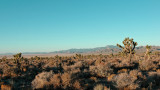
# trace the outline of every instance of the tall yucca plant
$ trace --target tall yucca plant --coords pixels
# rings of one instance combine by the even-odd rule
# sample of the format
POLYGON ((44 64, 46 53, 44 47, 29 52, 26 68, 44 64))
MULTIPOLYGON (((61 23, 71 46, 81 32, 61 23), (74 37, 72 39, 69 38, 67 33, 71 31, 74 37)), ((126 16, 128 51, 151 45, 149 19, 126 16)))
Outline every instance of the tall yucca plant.
POLYGON ((130 39, 129 37, 127 38, 125 38, 123 42, 124 46, 122 46, 119 44, 116 45, 120 48, 122 48, 122 52, 120 52, 126 55, 129 55, 129 59, 131 62, 131 57, 134 53, 135 55, 135 48, 138 44, 139 43, 135 42, 133 38, 130 39))
POLYGON ((16 63, 19 63, 21 59, 22 53, 18 53, 14 55, 13 56, 16 63))
POLYGON ((146 48, 145 57, 149 59, 150 59, 150 58, 151 50, 150 52, 151 46, 147 45, 146 44, 146 48))

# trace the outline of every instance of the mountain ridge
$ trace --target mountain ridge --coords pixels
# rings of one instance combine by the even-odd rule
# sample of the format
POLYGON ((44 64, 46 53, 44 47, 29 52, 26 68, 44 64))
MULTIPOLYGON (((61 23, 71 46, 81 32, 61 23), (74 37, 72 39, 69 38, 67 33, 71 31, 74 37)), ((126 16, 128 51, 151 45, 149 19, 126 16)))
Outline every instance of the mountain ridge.
MULTIPOLYGON (((113 53, 117 53, 121 51, 122 50, 118 47, 113 45, 108 45, 104 47, 89 48, 81 48, 79 49, 75 48, 64 50, 55 51, 51 52, 24 52, 21 54, 66 54, 64 53, 68 54, 81 53, 79 54, 88 53, 94 54, 99 53, 106 54, 113 53)), ((135 48, 136 52, 140 53, 145 52, 145 46, 140 46, 135 48)), ((152 46, 151 51, 159 51, 160 53, 160 46, 152 46)), ((17 53, 3 53, 1 54, 0 55, 13 55, 17 53)))

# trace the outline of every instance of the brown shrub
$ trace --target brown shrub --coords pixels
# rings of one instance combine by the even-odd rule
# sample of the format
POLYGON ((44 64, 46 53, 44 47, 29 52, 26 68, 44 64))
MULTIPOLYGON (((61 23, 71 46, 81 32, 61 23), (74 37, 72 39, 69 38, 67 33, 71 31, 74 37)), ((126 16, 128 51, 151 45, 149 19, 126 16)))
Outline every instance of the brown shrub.
POLYGON ((147 82, 150 86, 150 87, 154 89, 155 88, 160 88, 160 82, 159 84, 160 78, 160 72, 148 72, 147 82))
POLYGON ((13 87, 10 85, 1 85, 1 90, 12 90, 13 87))
POLYGON ((87 60, 86 63, 87 61, 88 65, 94 65, 94 64, 96 60, 87 60))
POLYGON ((27 71, 27 68, 25 68, 21 69, 25 72, 27 71))
POLYGON ((73 85, 74 88, 80 90, 81 89, 81 85, 79 81, 76 80, 73 85))
POLYGON ((50 83, 53 84, 54 88, 57 89, 55 88, 60 88, 61 86, 61 79, 60 74, 54 74, 54 76, 52 78, 51 76, 50 83))
POLYGON ((108 76, 107 80, 110 81, 112 81, 113 77, 117 75, 115 74, 110 74, 112 75, 108 76))
POLYGON ((91 80, 97 81, 97 78, 95 77, 90 77, 91 80))
POLYGON ((160 72, 160 69, 158 69, 155 71, 160 72))
POLYGON ((71 78, 71 74, 67 73, 63 73, 65 74, 61 74, 63 75, 61 76, 63 88, 66 89, 67 87, 71 87, 72 85, 71 78))
POLYGON ((117 71, 119 72, 117 73, 124 73, 129 71, 126 69, 122 69, 117 71))
POLYGON ((139 69, 143 71, 156 70, 157 66, 158 65, 154 64, 151 60, 143 60, 139 62, 139 69))
POLYGON ((131 70, 129 73, 129 75, 133 77, 138 78, 138 77, 141 78, 145 79, 145 76, 143 75, 141 71, 137 70, 131 70))
POLYGON ((93 89, 96 90, 110 90, 110 88, 106 88, 108 87, 103 84, 98 84, 96 85, 95 85, 93 89))
POLYGON ((102 60, 101 59, 97 59, 95 62, 95 64, 96 66, 100 64, 101 62, 102 64, 102 60))
POLYGON ((79 71, 86 69, 84 68, 88 67, 88 64, 87 63, 82 61, 79 61, 74 64, 75 65, 66 66, 62 67, 64 68, 64 71, 69 72, 67 71, 71 71, 71 72, 75 70, 81 70, 79 71))
POLYGON ((104 90, 104 85, 102 84, 96 84, 98 85, 94 86, 94 90, 104 90))
POLYGON ((33 89, 37 89, 44 88, 44 86, 48 86, 50 84, 50 80, 52 76, 53 78, 53 72, 51 71, 49 72, 43 72, 37 75, 36 75, 35 79, 31 82, 32 84, 33 89))
POLYGON ((107 76, 112 74, 113 73, 113 69, 110 68, 109 65, 103 65, 105 66, 99 65, 97 66, 91 66, 89 67, 89 71, 90 71, 92 75, 96 75, 100 77, 107 77, 107 76))
MULTIPOLYGON (((135 83, 134 82, 138 79, 136 78, 135 78, 126 73, 121 73, 113 77, 112 81, 115 85, 117 88, 123 88, 131 85, 135 83)), ((136 83, 138 89, 139 86, 138 83, 137 85, 136 83)))

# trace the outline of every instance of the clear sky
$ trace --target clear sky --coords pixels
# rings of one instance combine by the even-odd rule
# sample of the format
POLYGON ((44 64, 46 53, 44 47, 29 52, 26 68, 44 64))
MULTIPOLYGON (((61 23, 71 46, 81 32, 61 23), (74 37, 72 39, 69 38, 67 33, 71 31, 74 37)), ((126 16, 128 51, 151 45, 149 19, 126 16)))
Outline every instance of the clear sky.
POLYGON ((44 52, 60 50, 74 48, 88 48, 99 47, 109 45, 116 45, 117 42, 121 44, 122 40, 126 37, 130 37, 134 38, 134 40, 138 42, 139 46, 148 44, 151 45, 160 45, 160 0, 0 0, 0 53, 13 52, 44 52))

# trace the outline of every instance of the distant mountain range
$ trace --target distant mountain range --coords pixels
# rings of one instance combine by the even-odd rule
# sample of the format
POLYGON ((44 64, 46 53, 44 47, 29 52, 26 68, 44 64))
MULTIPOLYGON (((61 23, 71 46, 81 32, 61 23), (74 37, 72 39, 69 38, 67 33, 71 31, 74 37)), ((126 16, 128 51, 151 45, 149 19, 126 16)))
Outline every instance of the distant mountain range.
MULTIPOLYGON (((53 54, 58 53, 83 53, 98 54, 105 54, 116 53, 121 52, 121 49, 118 47, 113 45, 109 45, 105 47, 101 47, 86 49, 74 49, 64 50, 52 52, 49 53, 55 53, 53 54)), ((145 46, 140 46, 135 48, 137 54, 138 53, 142 53, 146 51, 146 50, 145 46)), ((160 53, 160 46, 152 46, 151 50, 152 52, 157 51, 159 51, 160 53)))
MULTIPOLYGON (((63 50, 51 52, 25 52, 22 54, 72 54, 76 53, 87 54, 104 54, 117 53, 121 51, 122 50, 118 47, 113 45, 109 45, 105 47, 90 48, 80 49, 73 49, 63 50)), ((135 48, 136 52, 137 53, 141 53, 145 52, 146 48, 145 50, 145 46, 140 46, 135 48)), ((160 53, 160 46, 152 46, 152 47, 151 51, 154 52, 155 51, 159 51, 160 53)), ((12 55, 16 53, 6 53, 4 54, 0 54, 1 55, 12 55)))
POLYGON ((49 53, 92 53, 105 50, 106 49, 118 49, 118 47, 117 46, 109 45, 105 47, 102 47, 93 48, 79 49, 74 49, 64 50, 52 52, 49 53))

